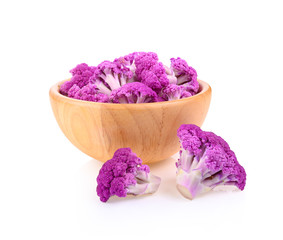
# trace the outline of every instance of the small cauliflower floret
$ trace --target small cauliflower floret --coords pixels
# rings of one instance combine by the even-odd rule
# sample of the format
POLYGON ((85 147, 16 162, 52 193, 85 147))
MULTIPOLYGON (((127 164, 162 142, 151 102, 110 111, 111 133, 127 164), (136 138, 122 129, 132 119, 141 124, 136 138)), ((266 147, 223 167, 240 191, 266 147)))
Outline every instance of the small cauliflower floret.
POLYGON ((175 75, 173 70, 165 65, 163 65, 165 69, 167 76, 168 79, 170 84, 177 84, 177 79, 175 75))
POLYGON ((177 59, 173 58, 169 59, 171 60, 171 69, 173 70, 174 74, 177 79, 177 85, 184 85, 187 89, 193 95, 197 93, 199 89, 199 84, 197 80, 197 73, 195 69, 189 66, 188 65, 186 61, 178 57, 177 59))
POLYGON ((90 82, 90 79, 93 75, 96 68, 94 67, 89 66, 85 63, 83 63, 78 65, 73 69, 69 72, 72 73, 72 77, 71 80, 64 82, 60 87, 60 93, 66 96, 68 95, 68 92, 71 87, 75 84, 81 88, 86 85, 90 82))
POLYGON ((132 103, 142 103, 157 102, 157 94, 150 88, 142 83, 138 82, 132 82, 134 83, 129 83, 124 85, 120 88, 113 91, 112 92, 110 96, 110 100, 114 103, 127 103, 125 104, 132 103))
POLYGON ((96 85, 96 79, 100 82, 102 82, 107 83, 107 87, 111 89, 108 90, 113 90, 118 88, 122 85, 120 85, 119 74, 121 74, 121 70, 117 64, 109 61, 104 61, 98 65, 93 79, 92 79, 96 85))
POLYGON ((162 63, 157 63, 152 66, 151 66, 150 70, 145 70, 140 74, 141 82, 143 83, 152 89, 156 92, 159 93, 164 87, 168 86, 169 82, 169 80, 167 77, 165 69, 162 63))
POLYGON ((184 197, 192 199, 201 194, 209 191, 220 186, 233 186, 237 189, 243 190, 246 182, 246 174, 244 169, 238 162, 234 153, 230 148, 227 142, 220 137, 211 132, 202 131, 197 125, 187 124, 189 125, 182 125, 178 130, 178 135, 181 145, 180 158, 176 164, 177 168, 177 188, 184 197))
POLYGON ((121 66, 123 67, 121 67, 120 82, 120 86, 122 86, 128 83, 134 82, 135 78, 134 79, 134 74, 129 68, 121 66))
POLYGON ((110 95, 112 91, 119 88, 125 84, 133 81, 133 73, 129 68, 125 67, 120 64, 116 62, 105 61, 98 65, 93 77, 92 76, 91 80, 97 87, 100 92, 105 94, 110 95))
POLYGON ((97 194, 102 202, 106 202, 110 197, 115 195, 119 197, 125 197, 128 195, 141 196, 139 195, 151 194, 157 191, 159 187, 161 180, 160 178, 151 174, 148 166, 142 164, 142 160, 136 156, 136 154, 132 152, 130 148, 121 148, 114 153, 113 158, 104 163, 102 167, 99 172, 97 179, 97 194))
POLYGON ((185 87, 181 85, 179 86, 175 84, 169 84, 168 86, 163 89, 162 88, 161 94, 162 98, 167 101, 175 100, 185 98, 192 96, 192 94, 188 91, 187 91, 185 87))
POLYGON ((109 102, 109 97, 105 94, 99 93, 95 84, 90 83, 81 88, 77 85, 76 84, 72 86, 68 92, 68 95, 69 97, 81 100, 97 102, 101 102, 105 103, 109 102))
POLYGON ((129 69, 134 73, 135 73, 136 67, 134 61, 135 61, 135 57, 136 57, 138 53, 134 52, 135 53, 132 53, 122 57, 120 57, 114 60, 114 63, 116 63, 120 64, 125 67, 129 69))
POLYGON ((149 52, 147 53, 142 52, 140 53, 136 53, 135 66, 136 64, 136 72, 137 80, 143 83, 158 93, 160 92, 162 88, 166 87, 169 83, 169 79, 167 77, 166 71, 162 63, 158 62, 158 57, 156 53, 149 52))
POLYGON ((77 93, 78 92, 82 89, 76 84, 74 84, 69 90, 67 94, 68 97, 75 98, 75 97, 77 93))
POLYGON ((94 72, 96 68, 96 67, 91 66, 87 66, 89 65, 85 63, 82 63, 78 65, 74 68, 69 71, 72 75, 73 76, 78 75, 82 75, 85 71, 89 71, 93 73, 94 73, 94 72))
POLYGON ((151 70, 152 66, 154 66, 157 62, 158 64, 158 57, 156 53, 150 52, 138 52, 137 54, 136 52, 135 62, 136 70, 135 72, 138 80, 141 81, 141 75, 143 71, 147 70, 151 70))

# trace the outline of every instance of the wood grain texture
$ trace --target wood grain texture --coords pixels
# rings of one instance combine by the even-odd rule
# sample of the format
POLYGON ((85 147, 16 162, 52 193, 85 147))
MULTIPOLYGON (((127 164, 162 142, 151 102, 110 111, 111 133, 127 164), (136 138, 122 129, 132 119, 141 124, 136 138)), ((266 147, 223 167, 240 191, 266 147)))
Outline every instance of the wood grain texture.
POLYGON ((172 101, 154 103, 136 104, 119 104, 88 102, 65 97, 59 93, 59 87, 64 81, 58 83, 51 87, 49 94, 52 108, 56 119, 61 129, 67 138, 80 150, 90 156, 98 160, 103 161, 110 159, 118 148, 129 147, 142 159, 144 163, 156 162, 167 158, 179 151, 180 147, 177 135, 177 130, 181 124, 194 124, 201 126, 205 118, 209 108, 211 97, 211 89, 208 84, 199 80, 201 91, 196 95, 188 98, 172 101))

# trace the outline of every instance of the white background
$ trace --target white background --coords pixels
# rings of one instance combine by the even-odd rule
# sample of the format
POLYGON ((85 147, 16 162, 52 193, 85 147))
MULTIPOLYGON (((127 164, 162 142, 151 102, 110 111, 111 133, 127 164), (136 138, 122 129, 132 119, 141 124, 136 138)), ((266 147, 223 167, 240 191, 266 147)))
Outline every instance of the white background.
POLYGON ((282 170, 283 166, 282 149, 282 93, 283 71, 282 1, 146 1, 57 1, 1 1, 0 8, 1 35, 0 39, 1 81, 0 102, 1 106, 0 131, 1 140, 0 159, 0 239, 105 239, 109 237, 116 239, 145 239, 170 237, 176 239, 256 239, 260 237, 271 239, 282 239, 282 170), (50 106, 48 92, 50 87, 57 82, 70 77, 69 70, 82 61, 94 66, 103 60, 110 60, 134 51, 153 51, 158 53, 161 61, 168 64, 171 57, 182 57, 198 71, 199 78, 209 83, 213 91, 212 101, 203 129, 213 131, 228 141, 247 173, 247 184, 244 191, 232 193, 214 192, 190 201, 182 197, 175 188, 175 163, 177 156, 151 166, 153 172, 164 179, 158 192, 152 196, 117 200, 101 203, 96 195, 96 176, 102 164, 80 152, 67 140, 57 125, 50 106))

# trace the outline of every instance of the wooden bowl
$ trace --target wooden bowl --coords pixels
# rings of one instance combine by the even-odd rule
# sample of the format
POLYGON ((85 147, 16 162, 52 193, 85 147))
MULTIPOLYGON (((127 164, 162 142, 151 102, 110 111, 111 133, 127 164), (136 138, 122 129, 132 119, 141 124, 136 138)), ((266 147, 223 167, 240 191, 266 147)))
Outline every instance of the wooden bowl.
POLYGON ((208 84, 198 79, 200 86, 200 92, 191 97, 178 100, 153 103, 133 104, 120 104, 89 102, 66 97, 59 93, 59 87, 64 81, 58 83, 51 87, 49 94, 52 108, 56 119, 61 129, 67 138, 79 149, 86 154, 96 159, 104 162, 113 157, 113 154, 118 148, 129 147, 146 163, 156 162, 167 158, 179 151, 180 147, 177 135, 177 130, 181 124, 194 124, 201 126, 207 114, 211 98, 211 89, 208 84))

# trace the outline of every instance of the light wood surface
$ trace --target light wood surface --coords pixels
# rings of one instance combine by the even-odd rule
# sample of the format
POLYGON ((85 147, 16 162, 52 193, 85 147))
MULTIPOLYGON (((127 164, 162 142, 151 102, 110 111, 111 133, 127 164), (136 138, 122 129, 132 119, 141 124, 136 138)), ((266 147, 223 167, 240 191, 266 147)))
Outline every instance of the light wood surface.
POLYGON ((110 159, 118 148, 129 147, 142 159, 144 163, 156 162, 167 158, 179 151, 180 147, 177 135, 177 130, 181 124, 187 124, 192 123, 201 126, 207 114, 211 98, 211 89, 208 84, 198 79, 201 88, 201 92, 194 96, 188 98, 172 101, 154 103, 136 104, 123 104, 101 103, 91 102, 78 100, 66 97, 59 93, 59 87, 64 81, 58 83, 51 87, 49 94, 52 108, 56 119, 61 129, 67 138, 80 150, 90 156, 98 160, 103 161, 110 159))

